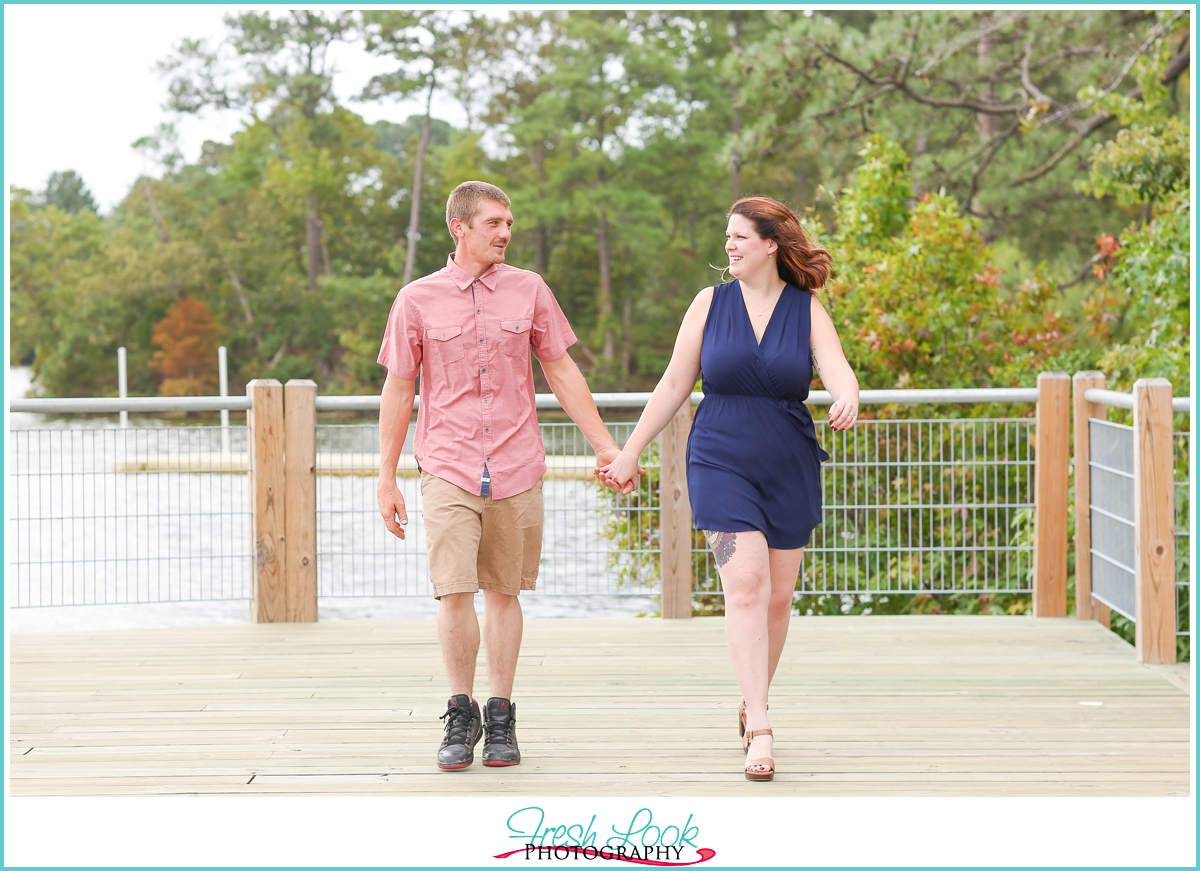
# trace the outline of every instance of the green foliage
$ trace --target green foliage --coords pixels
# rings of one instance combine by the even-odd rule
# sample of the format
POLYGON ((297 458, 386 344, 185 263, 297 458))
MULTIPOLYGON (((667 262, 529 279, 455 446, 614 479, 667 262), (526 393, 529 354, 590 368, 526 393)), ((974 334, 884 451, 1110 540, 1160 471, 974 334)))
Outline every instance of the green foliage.
POLYGON ((1187 79, 1163 79, 1182 49, 1187 18, 1119 11, 769 12, 764 11, 611 10, 518 12, 486 22, 457 11, 255 12, 231 15, 221 44, 184 41, 166 62, 174 110, 237 109, 246 123, 228 142, 207 142, 198 161, 184 162, 169 123, 134 144, 156 167, 104 218, 14 191, 11 227, 13 357, 33 360, 37 382, 48 394, 111 393, 114 348, 129 347, 131 390, 153 392, 151 327, 184 296, 204 301, 225 327, 235 383, 273 373, 308 373, 326 390, 376 390, 372 337, 404 267, 423 116, 368 125, 333 96, 333 49, 364 37, 396 66, 371 84, 369 97, 411 93, 458 101, 469 116, 466 130, 432 118, 423 166, 414 275, 439 269, 451 246, 441 218, 445 194, 467 177, 494 180, 512 196, 516 221, 508 262, 544 273, 582 341, 574 352, 596 389, 648 389, 666 366, 681 315, 698 289, 719 279, 725 211, 736 194, 763 193, 791 202, 835 255, 835 280, 824 297, 865 387, 1029 384, 1039 367, 1107 364, 1115 374, 1185 372, 1186 227, 1187 79), (996 115, 952 105, 967 90, 978 100, 1000 106, 1017 85, 1027 45, 1031 82, 1062 105, 1027 105, 996 115), (1080 150, 1099 142, 1085 191, 1072 153, 1028 180, 1098 110, 1117 119, 1081 140, 1080 150), (1058 289, 1090 256, 1100 233, 1120 242, 1103 260, 1103 285, 1058 289), (1124 82, 1113 79, 1152 32, 1161 31, 1124 82), (1115 232, 1149 204, 1139 228, 1115 232), (872 86, 837 57, 885 83, 872 86), (1020 116, 1025 133, 1005 131, 1020 116))
POLYGON ((1182 118, 1168 117, 1160 129, 1140 126, 1123 129, 1111 140, 1096 146, 1090 157, 1091 169, 1089 179, 1076 183, 1079 189, 1098 198, 1113 194, 1121 204, 1138 205, 1160 202, 1171 195, 1187 191, 1190 186, 1190 139, 1182 118))
POLYGON ((1142 206, 1142 220, 1124 229, 1120 239, 1101 237, 1103 261, 1095 269, 1105 282, 1090 300, 1089 313, 1100 335, 1114 340, 1096 366, 1108 376, 1110 388, 1129 389, 1138 377, 1165 377, 1179 388, 1190 383, 1190 334, 1189 326, 1191 217, 1190 204, 1190 137, 1186 121, 1166 111, 1167 92, 1156 84, 1168 59, 1165 51, 1139 61, 1144 97, 1136 106, 1119 104, 1112 108, 1133 125, 1119 132, 1113 139, 1092 149, 1089 177, 1077 186, 1096 197, 1112 197, 1125 206, 1142 206))
POLYGON ((658 591, 661 572, 659 553, 661 542, 661 526, 658 513, 661 471, 659 461, 659 444, 655 440, 644 451, 640 460, 647 469, 647 474, 638 477, 637 485, 629 494, 621 495, 597 484, 600 494, 600 508, 605 524, 603 534, 616 548, 609 553, 609 567, 617 570, 618 588, 658 591))
POLYGON ((83 180, 73 169, 63 172, 54 172, 50 175, 45 189, 40 199, 43 205, 55 207, 69 213, 84 211, 98 212, 98 208, 92 195, 85 185, 83 180))
POLYGON ((976 219, 963 215, 953 198, 929 192, 912 201, 908 158, 895 142, 876 134, 861 153, 865 161, 837 205, 838 232, 824 240, 834 258, 835 274, 825 301, 861 384, 881 387, 1028 386, 1051 354, 1063 354, 1076 340, 1058 309, 1057 287, 1043 264, 1033 269, 1016 288, 1006 288, 976 219))
POLYGON ((838 206, 839 239, 846 245, 861 248, 877 248, 902 232, 909 214, 908 201, 912 196, 912 178, 908 171, 910 159, 899 144, 878 133, 867 138, 866 146, 859 154, 863 161, 856 171, 854 185, 844 190, 838 206))

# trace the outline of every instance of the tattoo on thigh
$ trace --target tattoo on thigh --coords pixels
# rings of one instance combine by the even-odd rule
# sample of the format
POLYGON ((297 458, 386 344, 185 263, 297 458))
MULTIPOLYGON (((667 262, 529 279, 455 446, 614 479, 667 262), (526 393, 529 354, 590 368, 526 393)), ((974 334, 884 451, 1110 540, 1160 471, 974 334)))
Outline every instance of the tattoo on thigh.
POLYGON ((713 532, 705 532, 708 543, 714 554, 719 569, 729 562, 736 550, 736 533, 728 532, 713 532))

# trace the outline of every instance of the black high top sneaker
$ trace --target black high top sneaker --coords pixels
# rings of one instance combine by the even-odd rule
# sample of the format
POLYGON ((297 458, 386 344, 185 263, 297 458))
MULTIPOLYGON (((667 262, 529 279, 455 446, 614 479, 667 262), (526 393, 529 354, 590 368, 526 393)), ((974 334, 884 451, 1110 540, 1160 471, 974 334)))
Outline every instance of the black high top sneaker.
POLYGON ((437 766, 443 770, 456 770, 468 768, 473 763, 473 749, 482 735, 481 713, 477 702, 470 700, 466 694, 456 694, 449 699, 446 712, 440 719, 445 720, 445 735, 437 755, 437 766))
POLYGON ((497 767, 520 764, 521 758, 515 733, 515 705, 508 699, 493 697, 486 702, 486 719, 485 723, 486 737, 483 753, 483 765, 497 767))

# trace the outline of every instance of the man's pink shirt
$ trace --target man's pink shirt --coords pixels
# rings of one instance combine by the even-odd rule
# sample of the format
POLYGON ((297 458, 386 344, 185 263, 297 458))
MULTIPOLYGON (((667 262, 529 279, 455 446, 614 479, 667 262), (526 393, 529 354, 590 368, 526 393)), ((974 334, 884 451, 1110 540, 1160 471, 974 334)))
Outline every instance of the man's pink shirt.
POLYGON ((551 291, 538 274, 503 264, 494 265, 477 279, 456 264, 451 255, 445 268, 407 284, 398 294, 392 307, 378 360, 395 377, 414 381, 420 373, 420 404, 413 452, 421 469, 472 493, 479 493, 484 465, 488 467, 493 498, 507 498, 532 488, 546 473, 545 453, 536 414, 531 352, 546 363, 561 358, 576 338, 551 291))

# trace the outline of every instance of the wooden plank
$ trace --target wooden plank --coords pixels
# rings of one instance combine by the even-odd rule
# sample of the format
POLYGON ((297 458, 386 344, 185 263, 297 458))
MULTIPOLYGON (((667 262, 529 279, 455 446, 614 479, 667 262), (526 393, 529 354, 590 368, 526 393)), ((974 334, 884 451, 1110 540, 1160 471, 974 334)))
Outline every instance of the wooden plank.
POLYGON ((316 499, 316 382, 309 380, 291 379, 284 387, 285 436, 284 443, 285 469, 285 524, 286 554, 285 593, 287 622, 315 622, 317 618, 316 499))
POLYGON ((1073 404, 1075 523, 1075 560, 1076 578, 1075 593, 1077 618, 1087 620, 1094 619, 1092 591, 1090 500, 1090 419, 1106 419, 1106 406, 1088 402, 1084 397, 1084 391, 1093 388, 1103 389, 1106 384, 1105 375, 1097 371, 1076 372, 1072 379, 1073 404))
POLYGON ((692 420, 690 399, 680 407, 661 435, 660 447, 661 567, 662 599, 662 617, 670 619, 689 619, 692 615, 693 570, 692 563, 692 518, 686 480, 686 447, 692 420))
POLYGON ((1036 416, 1034 548, 1033 571, 1033 612, 1035 617, 1065 617, 1067 612, 1067 545, 1071 405, 1070 394, 1071 379, 1062 372, 1042 372, 1037 379, 1039 395, 1036 416))
POLYGON ((286 577, 285 496, 283 396, 281 384, 273 379, 254 379, 247 384, 247 392, 253 406, 247 412, 250 461, 250 500, 252 508, 252 542, 255 554, 252 577, 251 621, 259 623, 279 622, 286 619, 286 577))
MULTIPOLYGON (((525 763, 508 772, 477 767, 452 777, 435 770, 431 759, 440 739, 445 692, 432 620, 198 627, 178 630, 144 630, 12 637, 10 744, 13 795, 257 794, 762 795, 741 778, 735 712, 737 700, 720 618, 681 620, 528 620, 524 637, 543 665, 518 671, 516 692, 525 763), (403 686, 406 673, 418 667, 425 678, 403 686)), ((1091 621, 999 617, 874 617, 796 619, 772 690, 771 713, 780 767, 774 795, 1168 795, 1188 792, 1190 699, 1160 674, 1137 664, 1132 647, 1091 621)))
POLYGON ((1174 469, 1172 395, 1171 383, 1164 378, 1138 379, 1134 385, 1135 608, 1135 645, 1140 663, 1169 664, 1176 662, 1176 583, 1174 541, 1174 469))

